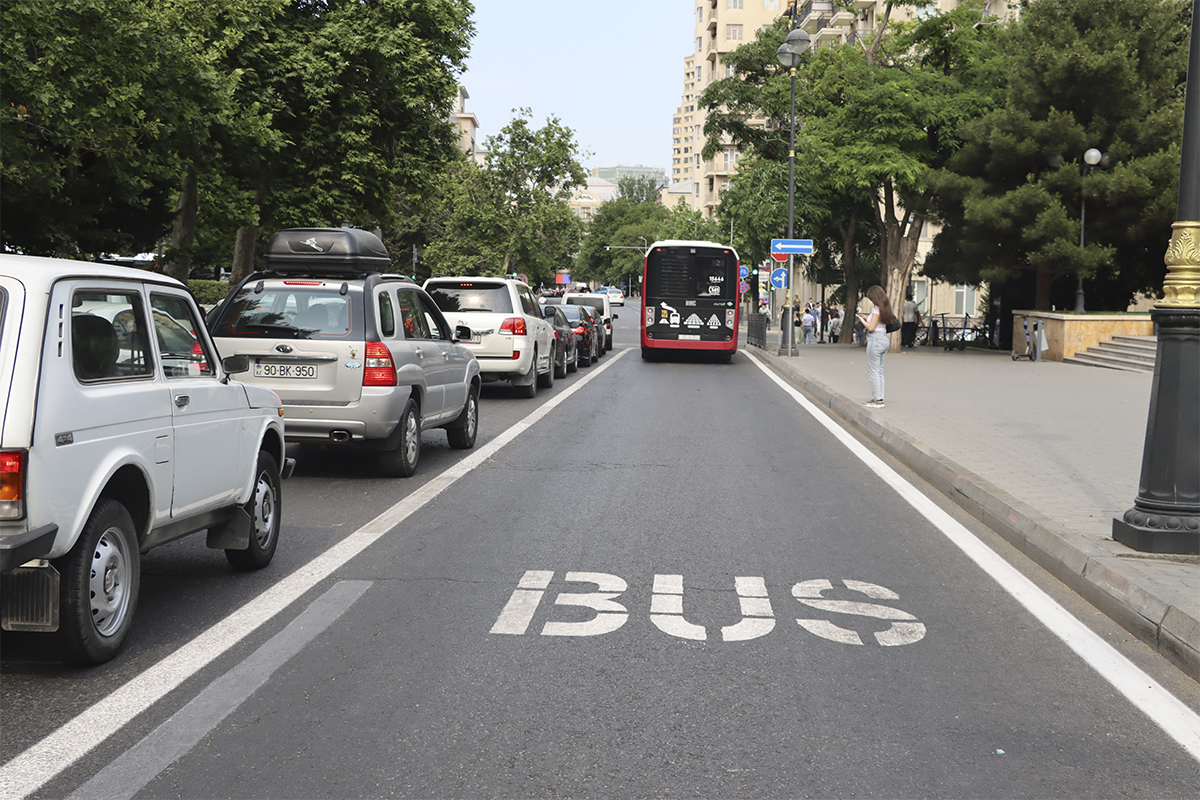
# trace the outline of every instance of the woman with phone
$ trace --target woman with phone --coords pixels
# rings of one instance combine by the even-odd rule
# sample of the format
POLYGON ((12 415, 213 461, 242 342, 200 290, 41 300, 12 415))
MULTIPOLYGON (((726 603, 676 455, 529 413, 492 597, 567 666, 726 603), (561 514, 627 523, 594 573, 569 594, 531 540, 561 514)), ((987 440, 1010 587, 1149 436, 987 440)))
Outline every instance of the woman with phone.
POLYGON ((895 318, 885 291, 878 285, 873 285, 867 290, 866 297, 874 304, 869 314, 858 313, 856 316, 861 320, 866 333, 867 372, 873 398, 862 405, 872 408, 884 408, 884 357, 890 346, 886 326, 895 324, 895 318))

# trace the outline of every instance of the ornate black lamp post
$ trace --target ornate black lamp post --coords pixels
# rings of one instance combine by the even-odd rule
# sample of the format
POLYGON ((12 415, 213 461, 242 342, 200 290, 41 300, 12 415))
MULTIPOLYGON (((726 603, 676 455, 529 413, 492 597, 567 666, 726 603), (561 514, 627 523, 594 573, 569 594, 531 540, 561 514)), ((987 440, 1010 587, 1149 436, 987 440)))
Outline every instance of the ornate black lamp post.
POLYGON ((1141 552, 1200 554, 1200 86, 1200 39, 1197 35, 1197 20, 1200 16, 1200 0, 1193 0, 1193 9, 1184 120, 1178 210, 1165 260, 1169 270, 1163 285, 1164 296, 1151 313, 1157 329, 1157 356, 1138 493, 1133 507, 1113 523, 1113 538, 1141 552))
MULTIPOLYGON (((781 64, 790 69, 791 87, 789 170, 788 239, 794 238, 794 209, 795 125, 795 105, 796 67, 803 52, 809 48, 812 39, 807 32, 795 27, 798 17, 798 9, 793 9, 792 28, 785 41, 777 50, 776 57, 781 64)), ((794 255, 788 254, 788 296, 784 320, 781 332, 781 346, 778 355, 799 355, 794 340, 794 332, 792 299, 795 291, 793 261, 794 255)))

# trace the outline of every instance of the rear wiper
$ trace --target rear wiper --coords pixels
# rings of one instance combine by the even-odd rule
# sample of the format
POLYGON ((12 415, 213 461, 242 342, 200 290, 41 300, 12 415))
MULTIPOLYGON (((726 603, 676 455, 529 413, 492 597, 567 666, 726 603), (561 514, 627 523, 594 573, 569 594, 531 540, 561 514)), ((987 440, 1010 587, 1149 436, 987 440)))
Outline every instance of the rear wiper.
POLYGON ((295 326, 283 324, 259 323, 251 323, 242 327, 246 330, 251 330, 290 334, 294 338, 299 338, 301 334, 302 329, 295 326))

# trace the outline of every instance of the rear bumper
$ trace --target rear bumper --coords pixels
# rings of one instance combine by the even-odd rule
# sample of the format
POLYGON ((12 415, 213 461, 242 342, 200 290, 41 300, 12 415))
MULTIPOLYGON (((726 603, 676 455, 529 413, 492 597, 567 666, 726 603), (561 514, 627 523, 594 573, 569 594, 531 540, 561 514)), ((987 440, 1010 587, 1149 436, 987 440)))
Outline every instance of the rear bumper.
POLYGON ((59 529, 57 524, 49 524, 27 532, 0 537, 0 573, 7 573, 31 560, 43 557, 51 551, 59 529))

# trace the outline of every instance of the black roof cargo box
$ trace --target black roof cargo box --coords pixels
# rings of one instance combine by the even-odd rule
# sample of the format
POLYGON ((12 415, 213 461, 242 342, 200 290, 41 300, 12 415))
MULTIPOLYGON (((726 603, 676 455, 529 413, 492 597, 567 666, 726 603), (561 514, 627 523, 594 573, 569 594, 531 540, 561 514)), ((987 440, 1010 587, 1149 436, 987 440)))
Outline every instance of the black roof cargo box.
POLYGON ((365 230, 348 228, 295 228, 278 231, 270 238, 264 258, 268 270, 279 272, 313 273, 338 275, 388 271, 392 263, 385 246, 375 234, 365 230))

